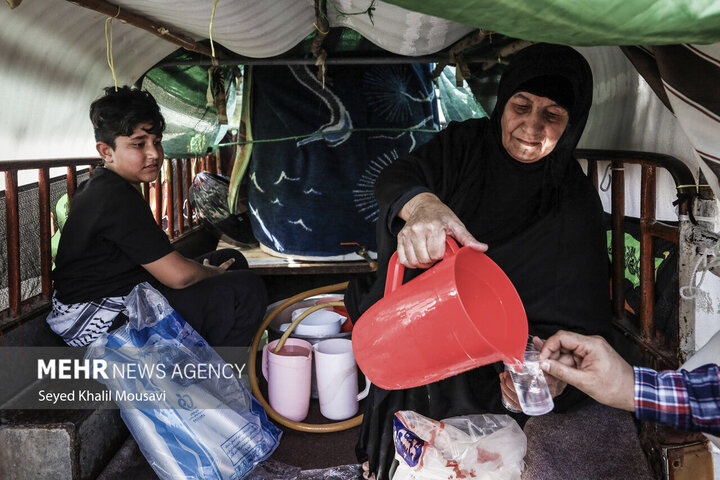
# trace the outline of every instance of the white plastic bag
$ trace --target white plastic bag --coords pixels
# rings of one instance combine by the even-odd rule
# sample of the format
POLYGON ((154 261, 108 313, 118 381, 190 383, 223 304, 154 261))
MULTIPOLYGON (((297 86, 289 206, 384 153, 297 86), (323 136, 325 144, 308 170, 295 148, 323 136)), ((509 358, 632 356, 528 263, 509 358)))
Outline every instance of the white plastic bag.
POLYGON ((433 420, 412 411, 398 411, 394 418, 395 458, 400 462, 391 480, 446 480, 458 478, 488 480, 519 480, 524 466, 523 459, 526 453, 527 441, 525 434, 515 420, 506 415, 481 414, 450 418, 442 421, 433 420))
POLYGON ((140 283, 126 298, 129 323, 94 342, 88 349, 85 358, 107 363, 107 378, 97 378, 108 387, 113 399, 121 409, 121 416, 148 462, 161 480, 238 480, 247 476, 259 462, 269 457, 278 445, 281 433, 267 418, 262 406, 253 398, 235 374, 220 375, 228 366, 197 332, 178 315, 159 292, 146 283, 140 283), (209 372, 211 368, 219 375, 174 375, 174 372, 209 372))

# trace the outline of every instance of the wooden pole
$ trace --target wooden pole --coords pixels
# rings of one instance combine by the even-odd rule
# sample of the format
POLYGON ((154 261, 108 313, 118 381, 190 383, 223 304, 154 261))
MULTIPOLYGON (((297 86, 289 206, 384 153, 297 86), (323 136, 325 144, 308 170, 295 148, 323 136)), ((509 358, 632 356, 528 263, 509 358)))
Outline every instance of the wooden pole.
MULTIPOLYGON (((67 0, 74 4, 100 13, 117 19, 132 26, 143 29, 165 40, 191 51, 212 57, 212 53, 210 48, 196 42, 191 38, 180 33, 171 31, 170 29, 156 22, 150 20, 140 15, 133 13, 104 0, 67 0)), ((216 57, 220 56, 216 52, 216 57)))

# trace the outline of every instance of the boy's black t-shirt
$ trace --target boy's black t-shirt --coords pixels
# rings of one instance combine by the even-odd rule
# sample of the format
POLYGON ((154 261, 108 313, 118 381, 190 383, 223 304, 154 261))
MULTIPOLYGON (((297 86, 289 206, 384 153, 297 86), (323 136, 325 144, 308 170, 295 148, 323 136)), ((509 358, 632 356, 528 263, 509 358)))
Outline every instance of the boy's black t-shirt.
POLYGON ((156 223, 149 207, 139 191, 119 175, 103 167, 98 167, 93 176, 79 186, 72 200, 70 212, 62 232, 52 276, 57 299, 66 304, 91 301, 106 297, 127 295, 135 285, 143 281, 154 282, 154 278, 140 265, 151 263, 174 251, 167 236, 156 223))

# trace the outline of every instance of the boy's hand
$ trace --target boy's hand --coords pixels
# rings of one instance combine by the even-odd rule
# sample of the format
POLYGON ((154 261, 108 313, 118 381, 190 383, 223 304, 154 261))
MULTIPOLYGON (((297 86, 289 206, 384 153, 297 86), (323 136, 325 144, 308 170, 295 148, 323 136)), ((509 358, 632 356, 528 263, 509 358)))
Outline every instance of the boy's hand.
POLYGON ((235 258, 230 258, 217 267, 212 266, 207 258, 203 260, 203 265, 206 266, 213 267, 219 269, 223 272, 228 270, 227 269, 235 262, 235 258))

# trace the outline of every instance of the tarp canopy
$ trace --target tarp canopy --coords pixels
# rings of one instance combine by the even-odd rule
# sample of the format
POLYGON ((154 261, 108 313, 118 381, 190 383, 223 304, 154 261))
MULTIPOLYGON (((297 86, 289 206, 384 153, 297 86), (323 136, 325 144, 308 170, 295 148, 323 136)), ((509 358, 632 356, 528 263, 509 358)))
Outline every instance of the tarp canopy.
POLYGON ((579 46, 602 45, 660 45, 684 43, 714 43, 720 41, 720 2, 712 0, 479 0, 388 0, 388 2, 416 12, 437 16, 463 24, 501 33, 511 37, 528 40, 579 46))
MULTIPOLYGON (((183 37, 186 43, 200 42, 206 48, 211 45, 228 58, 265 58, 301 54, 296 49, 321 32, 314 4, 311 0, 252 0, 216 2, 189 0, 138 0, 61 2, 53 0, 16 0, 0 6, 0 98, 4 110, 0 120, 0 158, 4 160, 88 156, 96 155, 86 109, 106 85, 137 83, 151 68, 179 48, 166 39, 183 37), (107 22, 115 16, 134 15, 146 20, 146 30, 119 21, 107 22), (87 2, 104 13, 79 6, 87 2), (114 72, 108 66, 108 56, 113 60, 114 72)), ((712 127, 696 133, 695 126, 704 124, 704 118, 718 119, 717 110, 704 108, 719 94, 707 91, 708 98, 693 98, 701 117, 692 124, 680 124, 685 109, 671 99, 672 110, 655 104, 655 93, 615 45, 642 45, 715 44, 692 48, 690 54, 702 57, 709 66, 717 67, 720 36, 720 2, 707 0, 606 0, 602 1, 546 0, 324 0, 329 31, 344 27, 362 36, 364 54, 418 56, 441 53, 478 28, 494 33, 486 38, 479 53, 494 55, 511 39, 552 42, 576 46, 594 46, 580 51, 591 61, 596 83, 594 109, 582 144, 605 148, 635 148, 676 155, 696 169, 720 159, 716 140, 706 138, 712 127), (688 135, 694 147, 702 143, 703 159, 689 146, 688 135), (621 130, 613 126, 620 124, 635 127, 621 130)), ((704 170, 718 193, 717 178, 710 167, 704 170)), ((679 74, 691 78, 695 72, 682 69, 679 74)))

